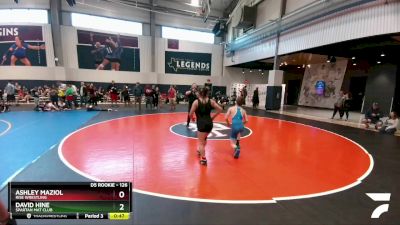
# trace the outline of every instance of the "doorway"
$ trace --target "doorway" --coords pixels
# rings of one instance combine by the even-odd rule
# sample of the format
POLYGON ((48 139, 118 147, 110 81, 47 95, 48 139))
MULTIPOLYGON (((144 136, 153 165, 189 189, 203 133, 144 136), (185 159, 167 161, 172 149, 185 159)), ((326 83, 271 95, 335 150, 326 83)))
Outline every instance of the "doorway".
POLYGON ((352 111, 361 111, 362 106, 365 93, 366 84, 367 80, 367 76, 363 76, 361 77, 352 77, 350 80, 350 85, 349 90, 352 95, 352 99, 351 108, 352 111))

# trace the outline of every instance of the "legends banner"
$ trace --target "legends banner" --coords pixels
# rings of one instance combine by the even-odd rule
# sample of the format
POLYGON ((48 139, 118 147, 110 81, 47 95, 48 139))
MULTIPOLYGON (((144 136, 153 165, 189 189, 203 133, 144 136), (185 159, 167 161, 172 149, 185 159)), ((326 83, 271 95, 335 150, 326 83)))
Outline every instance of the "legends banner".
POLYGON ((193 53, 187 52, 165 51, 165 73, 174 74, 179 74, 200 75, 204 75, 211 76, 211 65, 212 55, 208 53, 193 53))

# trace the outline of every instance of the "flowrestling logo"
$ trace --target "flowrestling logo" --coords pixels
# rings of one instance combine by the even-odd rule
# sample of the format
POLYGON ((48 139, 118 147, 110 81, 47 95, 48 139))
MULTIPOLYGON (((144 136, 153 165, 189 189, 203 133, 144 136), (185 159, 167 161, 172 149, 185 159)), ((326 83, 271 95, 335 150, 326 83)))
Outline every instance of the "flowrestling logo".
POLYGON ((207 53, 197 53, 183 52, 179 52, 165 51, 165 73, 179 74, 202 75, 211 75, 211 54, 207 53))
MULTIPOLYGON (((211 132, 208 137, 208 140, 230 140, 231 128, 229 127, 225 124, 217 122, 213 122, 213 128, 211 132)), ((175 134, 181 136, 194 139, 197 138, 197 127, 196 123, 190 123, 188 128, 186 125, 186 121, 185 123, 181 123, 171 126, 170 131, 175 134)), ((252 132, 249 128, 245 127, 245 128, 241 135, 241 138, 245 138, 251 135, 253 133, 252 132)))

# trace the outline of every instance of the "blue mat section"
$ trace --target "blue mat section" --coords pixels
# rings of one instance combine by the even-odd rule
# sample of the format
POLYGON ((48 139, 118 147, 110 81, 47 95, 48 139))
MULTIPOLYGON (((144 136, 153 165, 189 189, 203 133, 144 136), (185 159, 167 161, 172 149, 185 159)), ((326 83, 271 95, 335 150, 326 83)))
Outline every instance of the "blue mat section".
MULTIPOLYGON (((3 186, 4 182, 14 174, 28 165, 34 160, 48 150, 54 145, 58 144, 65 136, 81 127, 92 118, 98 114, 98 112, 74 111, 67 111, 65 112, 13 112, 0 114, 0 119, 11 123, 12 127, 10 130, 0 137, 0 188, 3 186)), ((0 120, 0 134, 7 129, 7 124, 0 120)))

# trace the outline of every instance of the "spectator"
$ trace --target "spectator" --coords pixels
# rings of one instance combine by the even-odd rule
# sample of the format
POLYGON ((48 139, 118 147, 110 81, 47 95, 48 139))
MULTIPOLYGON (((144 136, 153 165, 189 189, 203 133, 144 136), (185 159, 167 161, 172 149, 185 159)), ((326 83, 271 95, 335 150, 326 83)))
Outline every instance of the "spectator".
POLYGON ((397 130, 399 123, 399 121, 397 113, 393 111, 394 112, 391 112, 389 117, 385 122, 381 128, 379 129, 380 133, 386 134, 390 134, 393 135, 397 130))
POLYGON ((259 93, 258 88, 257 86, 255 90, 254 90, 252 99, 253 105, 253 109, 257 109, 259 104, 259 93))
POLYGON ((129 89, 128 85, 125 85, 124 88, 121 93, 122 97, 124 101, 124 105, 126 106, 130 104, 130 98, 129 89))
POLYGON ((241 95, 243 99, 243 103, 244 107, 246 104, 246 100, 248 93, 247 92, 247 88, 248 87, 244 86, 241 91, 241 95))
POLYGON ((176 90, 173 85, 171 85, 169 90, 168 91, 168 98, 170 105, 170 110, 175 110, 176 108, 176 90))
POLYGON ((2 113, 10 111, 10 107, 5 101, 1 100, 0 101, 0 113, 2 113))
POLYGON ((352 96, 350 92, 347 92, 344 96, 343 108, 342 112, 340 116, 342 118, 344 113, 345 115, 346 113, 346 119, 344 120, 348 121, 350 108, 351 108, 351 104, 352 96))
POLYGON ((189 115, 191 109, 194 101, 197 99, 197 95, 198 91, 197 88, 197 84, 195 83, 193 83, 190 90, 186 91, 186 93, 185 93, 188 99, 188 104, 189 102, 188 109, 188 113, 187 122, 186 126, 189 127, 189 124, 191 119, 189 115))
POLYGON ((49 94, 50 96, 50 102, 54 105, 58 107, 58 93, 56 89, 54 88, 55 89, 51 89, 49 94))
POLYGON ((34 110, 38 110, 39 108, 40 99, 39 95, 39 91, 35 88, 31 90, 31 94, 34 100, 35 107, 34 110))
POLYGON ((118 90, 115 84, 115 82, 113 79, 112 81, 108 88, 108 92, 110 96, 111 100, 111 107, 117 107, 118 95, 118 90))
POLYGON ((332 116, 331 119, 335 119, 334 118, 337 112, 339 112, 340 118, 341 120, 343 116, 343 106, 345 99, 344 92, 342 91, 340 91, 339 96, 337 100, 334 105, 334 111, 332 116))
POLYGON ((153 100, 153 89, 149 86, 151 85, 146 85, 145 90, 145 98, 146 110, 148 107, 149 104, 151 109, 152 108, 153 100))
POLYGON ((141 87, 140 88, 140 84, 141 83, 137 82, 133 90, 133 92, 135 99, 135 108, 137 103, 139 104, 139 110, 141 110, 141 101, 143 93, 143 91, 141 87))
POLYGON ((81 82, 81 86, 79 91, 80 99, 80 105, 82 108, 84 104, 85 108, 88 100, 88 93, 87 88, 84 82, 81 82))
POLYGON ((159 88, 160 87, 156 86, 154 91, 153 94, 154 94, 153 97, 153 101, 154 109, 157 109, 158 108, 160 93, 159 88))
POLYGON ((64 102, 65 100, 65 89, 60 87, 58 89, 58 95, 59 99, 63 100, 64 102))
POLYGON ((88 88, 87 90, 89 97, 89 104, 92 105, 97 105, 97 101, 96 90, 93 84, 94 83, 91 83, 88 88))
POLYGON ((16 89, 14 85, 10 82, 8 82, 8 83, 4 89, 4 93, 6 94, 6 101, 7 103, 12 102, 16 101, 15 100, 15 91, 16 89))
POLYGON ((66 103, 68 108, 71 109, 72 109, 72 107, 74 100, 74 89, 73 89, 71 84, 68 84, 67 87, 67 89, 65 93, 66 99, 66 103))
POLYGON ((378 103, 374 102, 371 107, 366 113, 365 115, 365 119, 362 120, 362 123, 364 123, 367 129, 368 128, 370 124, 375 124, 375 128, 378 129, 378 128, 382 123, 383 122, 379 119, 382 117, 379 107, 378 103))

